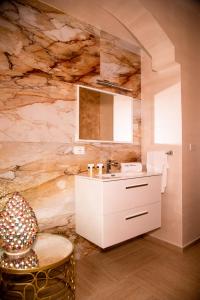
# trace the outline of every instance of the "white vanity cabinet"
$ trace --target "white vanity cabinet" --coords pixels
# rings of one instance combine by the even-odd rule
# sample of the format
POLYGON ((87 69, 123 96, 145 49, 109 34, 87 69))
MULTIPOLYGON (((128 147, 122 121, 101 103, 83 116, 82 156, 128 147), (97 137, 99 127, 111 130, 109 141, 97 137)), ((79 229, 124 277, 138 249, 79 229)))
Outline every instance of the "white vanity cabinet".
POLYGON ((161 226, 161 175, 148 175, 148 172, 146 176, 129 178, 119 178, 103 180, 99 178, 95 178, 84 176, 76 176, 75 183, 75 196, 76 218, 76 232, 80 235, 102 248, 105 248, 129 239, 157 228, 161 226))

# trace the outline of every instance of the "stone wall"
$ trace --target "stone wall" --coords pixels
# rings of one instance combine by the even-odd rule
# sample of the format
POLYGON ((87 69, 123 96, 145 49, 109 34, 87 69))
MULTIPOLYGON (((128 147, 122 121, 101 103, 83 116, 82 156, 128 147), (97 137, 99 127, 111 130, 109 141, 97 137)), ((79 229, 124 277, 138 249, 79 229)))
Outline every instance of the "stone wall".
MULTIPOLYGON (((0 183, 5 184, 10 191, 19 190, 30 203, 36 213, 41 231, 65 232, 72 240, 77 239, 83 242, 74 232, 74 175, 86 170, 87 163, 104 161, 109 158, 124 161, 140 160, 140 112, 139 108, 134 124, 134 133, 135 141, 133 145, 121 144, 88 143, 84 145, 86 150, 85 155, 73 155, 73 146, 78 145, 74 140, 75 132, 76 84, 83 84, 99 88, 96 79, 106 79, 117 83, 124 87, 133 89, 132 96, 140 99, 140 54, 131 52, 131 46, 120 40, 87 24, 81 22, 67 15, 47 7, 31 6, 22 1, 2 1, 0 8, 0 183)), ((84 248, 80 241, 79 245, 80 249, 84 248)), ((119 92, 111 87, 110 91, 119 92)))

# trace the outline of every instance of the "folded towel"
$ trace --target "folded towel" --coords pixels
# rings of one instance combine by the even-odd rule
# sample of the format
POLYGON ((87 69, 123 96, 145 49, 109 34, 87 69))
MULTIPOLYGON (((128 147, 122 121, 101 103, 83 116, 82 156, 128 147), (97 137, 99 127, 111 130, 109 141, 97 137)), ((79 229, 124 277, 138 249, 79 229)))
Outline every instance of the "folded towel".
POLYGON ((152 152, 147 152, 147 172, 157 172, 162 174, 161 183, 161 193, 164 193, 167 185, 167 170, 169 166, 168 167, 168 162, 166 153, 163 151, 150 151, 152 152))

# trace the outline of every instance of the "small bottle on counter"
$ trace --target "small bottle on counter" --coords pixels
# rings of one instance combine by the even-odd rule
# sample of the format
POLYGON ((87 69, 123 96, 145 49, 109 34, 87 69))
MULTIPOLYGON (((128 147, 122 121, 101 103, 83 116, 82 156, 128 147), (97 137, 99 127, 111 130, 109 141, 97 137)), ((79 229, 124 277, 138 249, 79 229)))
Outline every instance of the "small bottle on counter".
POLYGON ((88 167, 89 176, 93 176, 93 172, 94 164, 92 163, 87 165, 88 167))
POLYGON ((104 167, 103 163, 98 163, 97 166, 98 171, 98 175, 102 175, 102 170, 104 167))

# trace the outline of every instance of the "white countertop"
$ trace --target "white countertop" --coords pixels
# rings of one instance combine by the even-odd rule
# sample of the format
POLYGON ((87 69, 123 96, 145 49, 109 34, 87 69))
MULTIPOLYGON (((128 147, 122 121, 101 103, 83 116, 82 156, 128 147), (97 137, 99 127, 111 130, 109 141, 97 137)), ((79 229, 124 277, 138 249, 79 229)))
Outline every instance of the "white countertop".
POLYGON ((75 176, 92 180, 103 181, 109 181, 122 180, 138 178, 156 176, 161 176, 162 174, 154 172, 137 172, 131 173, 133 172, 127 173, 113 173, 107 174, 103 173, 102 175, 99 175, 93 172, 92 174, 89 174, 89 172, 85 173, 83 173, 75 176))

